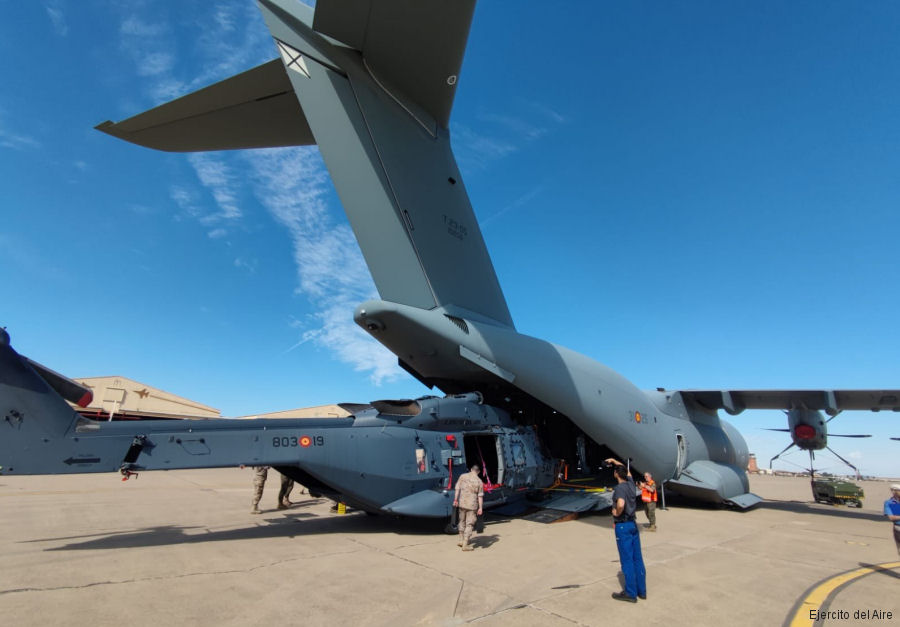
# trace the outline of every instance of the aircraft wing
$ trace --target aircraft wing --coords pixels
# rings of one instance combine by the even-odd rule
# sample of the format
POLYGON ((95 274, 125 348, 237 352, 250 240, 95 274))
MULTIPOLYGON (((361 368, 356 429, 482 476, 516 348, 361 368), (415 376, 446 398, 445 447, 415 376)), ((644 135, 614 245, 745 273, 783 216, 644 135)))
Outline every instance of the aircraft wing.
POLYGON ((107 121, 97 125, 96 129, 121 139, 143 146, 165 151, 180 152, 309 145, 314 144, 314 139, 281 60, 276 59, 259 66, 117 123, 107 121))
POLYGON ((679 393, 685 401, 710 410, 723 409, 731 415, 736 415, 746 409, 783 409, 802 408, 825 411, 829 416, 834 416, 844 410, 900 411, 900 390, 683 390, 679 393))

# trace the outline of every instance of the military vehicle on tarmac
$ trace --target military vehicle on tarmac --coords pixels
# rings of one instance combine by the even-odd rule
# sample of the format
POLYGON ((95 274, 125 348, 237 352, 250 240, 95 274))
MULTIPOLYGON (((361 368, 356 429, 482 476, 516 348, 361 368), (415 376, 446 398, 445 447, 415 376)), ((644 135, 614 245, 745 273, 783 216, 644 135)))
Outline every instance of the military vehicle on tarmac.
POLYGON ((836 504, 841 504, 861 508, 865 490, 850 481, 833 477, 819 477, 812 479, 811 484, 814 500, 819 503, 836 504))

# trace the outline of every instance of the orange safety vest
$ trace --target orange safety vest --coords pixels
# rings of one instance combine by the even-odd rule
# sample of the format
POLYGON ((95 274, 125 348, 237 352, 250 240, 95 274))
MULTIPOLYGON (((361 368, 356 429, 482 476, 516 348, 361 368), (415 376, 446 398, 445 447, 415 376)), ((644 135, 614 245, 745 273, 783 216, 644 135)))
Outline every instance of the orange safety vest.
POLYGON ((642 494, 641 492, 643 502, 657 502, 657 490, 652 490, 654 491, 649 490, 647 486, 655 486, 655 482, 651 480, 649 483, 645 482, 642 485, 642 494))

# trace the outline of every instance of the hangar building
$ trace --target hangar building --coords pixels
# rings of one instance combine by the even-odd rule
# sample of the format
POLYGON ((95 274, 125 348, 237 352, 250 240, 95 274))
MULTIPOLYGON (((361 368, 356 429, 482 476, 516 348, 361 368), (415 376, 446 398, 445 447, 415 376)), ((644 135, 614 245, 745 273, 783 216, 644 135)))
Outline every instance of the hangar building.
MULTIPOLYGON (((222 417, 220 410, 122 376, 75 378, 78 383, 90 388, 93 392, 93 400, 87 407, 81 408, 70 403, 74 409, 86 417, 96 420, 188 419, 201 420, 222 417)), ((243 416, 243 418, 278 418, 345 417, 351 413, 337 404, 319 406, 243 416)))

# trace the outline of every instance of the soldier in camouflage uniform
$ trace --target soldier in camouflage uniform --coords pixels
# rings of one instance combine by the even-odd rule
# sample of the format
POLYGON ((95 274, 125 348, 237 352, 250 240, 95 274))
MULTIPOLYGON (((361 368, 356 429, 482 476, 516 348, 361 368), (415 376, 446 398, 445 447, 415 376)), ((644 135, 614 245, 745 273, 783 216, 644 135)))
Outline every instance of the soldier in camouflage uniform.
MULTIPOLYGON (((259 466, 254 468, 254 491, 251 503, 251 514, 260 514, 261 510, 257 507, 263 495, 264 486, 267 479, 268 466, 259 466)), ((294 485, 294 481, 282 473, 281 478, 281 484, 278 496, 278 502, 277 509, 288 509, 292 504, 288 499, 291 491, 294 485)))
POLYGON ((253 468, 254 474, 253 483, 254 487, 254 491, 251 503, 251 514, 260 514, 261 510, 257 507, 261 499, 269 468, 268 466, 258 466, 253 468))
POLYGON ((292 506, 294 504, 288 498, 294 486, 294 480, 283 474, 281 476, 281 484, 278 496, 278 509, 286 509, 292 506))
POLYGON ((458 526, 459 532, 459 539, 458 546, 462 547, 462 551, 470 551, 474 549, 469 543, 478 515, 482 515, 483 501, 483 484, 479 477, 480 465, 476 463, 471 466, 470 472, 463 475, 458 479, 455 490, 454 506, 459 508, 458 526))

